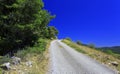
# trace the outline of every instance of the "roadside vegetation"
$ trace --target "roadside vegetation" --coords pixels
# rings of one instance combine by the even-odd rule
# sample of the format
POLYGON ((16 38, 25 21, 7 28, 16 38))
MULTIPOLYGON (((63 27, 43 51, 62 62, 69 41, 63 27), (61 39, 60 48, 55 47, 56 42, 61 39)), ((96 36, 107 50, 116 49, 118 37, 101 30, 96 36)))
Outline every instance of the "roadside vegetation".
MULTIPOLYGON (((63 42, 75 49, 79 52, 84 54, 92 58, 105 65, 111 68, 119 71, 120 73, 120 59, 115 57, 111 54, 108 54, 99 50, 98 50, 92 45, 89 46, 88 44, 88 46, 83 44, 82 43, 77 41, 76 43, 72 42, 70 38, 70 40, 66 39, 63 39, 62 42, 63 42)), ((109 53, 111 53, 110 51, 109 53)))
POLYGON ((54 18, 55 18, 55 15, 51 15, 48 11, 44 9, 44 2, 43 4, 42 0, 8 0, 0 0, 0 32, 0 55, 4 55, 13 51, 16 51, 20 49, 21 48, 25 48, 27 46, 34 46, 34 44, 36 44, 40 38, 47 39, 55 38, 58 33, 58 32, 55 27, 51 26, 48 26, 49 22, 54 18))
POLYGON ((120 61, 120 50, 119 52, 120 48, 117 48, 117 49, 113 47, 107 47, 109 48, 106 47, 104 48, 97 48, 98 50, 108 54, 114 56, 114 57, 119 59, 120 61))
POLYGON ((51 15, 48 11, 44 9, 44 4, 42 0, 0 0, 0 74, 39 74, 45 74, 46 67, 48 63, 48 57, 46 57, 48 54, 48 50, 45 49, 47 49, 49 44, 52 39, 55 39, 58 33, 57 29, 53 26, 48 26, 51 20, 55 18, 55 15, 51 15), (14 55, 14 58, 18 58, 21 59, 21 63, 17 65, 13 65, 12 63, 12 59, 11 59, 14 55), (10 64, 8 67, 10 66, 11 68, 10 70, 6 70, 1 67, 4 63, 10 64), (32 67, 28 67, 26 66, 26 62, 30 63, 31 64, 32 62, 32 67), (19 72, 21 73, 18 73, 19 72))
MULTIPOLYGON (((0 70, 1 68, 1 73, 10 74, 19 74, 17 73, 23 74, 21 73, 30 74, 45 74, 47 71, 48 70, 49 56, 48 50, 47 50, 51 41, 52 40, 41 39, 40 38, 39 43, 32 47, 27 47, 21 50, 17 51, 17 53, 14 53, 14 56, 21 58, 21 63, 17 65, 12 65, 11 63, 11 70, 4 70, 3 68, 3 71, 1 67, 0 70), (32 67, 27 66, 26 63, 26 62, 30 61, 32 62, 32 67)), ((1 57, 0 60, 0 64, 2 64, 6 62, 8 62, 12 63, 11 57, 6 55, 6 56, 1 57)))

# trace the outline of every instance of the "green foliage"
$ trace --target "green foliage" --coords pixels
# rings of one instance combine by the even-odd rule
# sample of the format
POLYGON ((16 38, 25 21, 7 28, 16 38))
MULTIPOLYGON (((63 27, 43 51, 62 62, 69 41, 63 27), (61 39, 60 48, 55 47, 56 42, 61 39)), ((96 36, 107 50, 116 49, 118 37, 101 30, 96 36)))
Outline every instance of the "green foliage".
POLYGON ((64 39, 71 41, 72 41, 71 38, 67 37, 64 39))
POLYGON ((111 50, 107 50, 106 52, 107 54, 111 54, 112 56, 113 52, 111 50))
POLYGON ((82 44, 80 41, 76 41, 77 44, 80 45, 82 44))
POLYGON ((66 44, 75 49, 79 52, 84 53, 86 54, 87 53, 83 50, 80 49, 82 48, 78 47, 80 46, 66 39, 65 39, 63 40, 62 41, 62 42, 66 43, 66 44))
POLYGON ((108 49, 103 48, 105 49, 99 48, 98 49, 98 50, 108 54, 111 55, 116 58, 120 60, 120 54, 116 53, 110 49, 106 48, 108 49))
POLYGON ((58 33, 58 31, 53 27, 49 27, 48 25, 50 21, 54 18, 56 17, 54 16, 52 16, 48 11, 43 9, 44 5, 42 1, 43 0, 8 0, 0 0, 0 32, 0 55, 3 55, 14 50, 26 47, 27 46, 32 46, 37 42, 39 38, 55 38, 55 37, 58 33))
POLYGON ((9 56, 7 55, 0 58, 0 65, 4 63, 9 62, 11 61, 9 56))
POLYGON ((110 50, 114 53, 116 54, 120 54, 120 46, 115 46, 111 47, 107 47, 97 48, 101 50, 102 48, 103 51, 110 50))
POLYGON ((32 47, 27 47, 21 50, 19 50, 16 54, 15 52, 15 56, 19 57, 23 59, 27 54, 34 54, 32 53, 38 54, 43 53, 41 52, 45 51, 46 47, 49 42, 49 40, 43 39, 39 39, 38 42, 39 43, 37 43, 32 47))
POLYGON ((44 36, 49 39, 55 39, 58 34, 58 33, 57 29, 53 26, 50 26, 46 28, 44 32, 44 36))
POLYGON ((88 45, 88 47, 93 48, 95 48, 95 45, 91 43, 91 44, 88 45))

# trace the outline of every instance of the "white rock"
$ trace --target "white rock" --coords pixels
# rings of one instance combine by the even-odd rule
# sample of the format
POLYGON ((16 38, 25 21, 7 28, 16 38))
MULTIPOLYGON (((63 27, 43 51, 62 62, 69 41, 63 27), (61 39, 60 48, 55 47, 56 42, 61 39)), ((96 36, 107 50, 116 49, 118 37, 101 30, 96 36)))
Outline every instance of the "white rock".
POLYGON ((108 63, 109 66, 111 63, 108 63))
POLYGON ((4 69, 10 70, 11 68, 10 63, 8 61, 6 64, 5 62, 2 66, 3 70, 4 69))
POLYGON ((20 64, 21 60, 22 59, 14 56, 12 58, 12 63, 16 65, 20 64))
POLYGON ((30 61, 26 62, 26 66, 32 67, 32 63, 33 62, 30 61))
POLYGON ((117 67, 119 64, 115 61, 116 62, 111 62, 112 65, 117 67))

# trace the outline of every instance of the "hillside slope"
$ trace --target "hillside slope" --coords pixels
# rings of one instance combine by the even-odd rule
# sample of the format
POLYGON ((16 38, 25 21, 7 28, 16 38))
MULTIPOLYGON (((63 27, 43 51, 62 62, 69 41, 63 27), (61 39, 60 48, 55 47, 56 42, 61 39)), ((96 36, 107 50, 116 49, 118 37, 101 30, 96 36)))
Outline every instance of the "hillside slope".
POLYGON ((91 57, 101 63, 111 68, 116 69, 119 71, 120 71, 120 59, 118 59, 114 57, 111 55, 109 55, 103 52, 96 50, 96 49, 85 46, 76 44, 77 43, 74 43, 71 41, 65 39, 61 41, 63 42, 75 49, 79 52, 80 52, 86 55, 91 57), (117 62, 118 64, 118 66, 115 66, 111 64, 113 62, 117 62))
POLYGON ((120 54, 120 46, 116 46, 112 47, 103 47, 98 49, 102 49, 104 51, 111 50, 113 53, 120 54))
POLYGON ((33 47, 27 47, 26 49, 20 50, 16 53, 14 53, 14 56, 10 57, 12 56, 6 56, 8 55, 4 56, 0 56, 0 74, 46 74, 47 69, 48 71, 49 56, 48 50, 51 40, 44 39, 40 39, 38 44, 37 44, 33 47), (6 67, 8 66, 4 66, 2 65, 6 63, 10 63, 10 69, 4 67, 6 67), (13 57, 18 58, 20 58, 21 59, 19 63, 18 64, 17 59, 12 59, 13 57))

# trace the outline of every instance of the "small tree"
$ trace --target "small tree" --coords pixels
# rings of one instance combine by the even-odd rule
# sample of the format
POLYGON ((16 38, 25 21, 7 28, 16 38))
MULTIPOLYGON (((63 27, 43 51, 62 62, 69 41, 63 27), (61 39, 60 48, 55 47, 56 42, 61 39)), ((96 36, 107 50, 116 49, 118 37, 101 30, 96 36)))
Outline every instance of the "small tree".
POLYGON ((80 45, 82 44, 80 41, 76 41, 77 44, 80 45))
POLYGON ((95 48, 95 45, 91 43, 92 44, 87 45, 91 48, 95 48))

